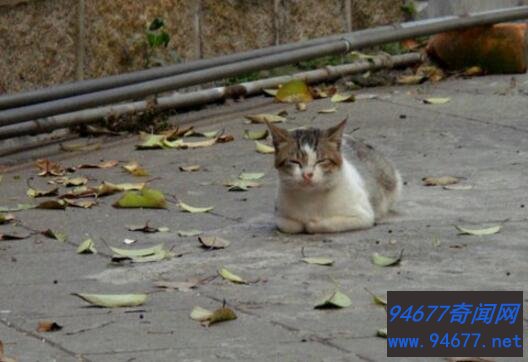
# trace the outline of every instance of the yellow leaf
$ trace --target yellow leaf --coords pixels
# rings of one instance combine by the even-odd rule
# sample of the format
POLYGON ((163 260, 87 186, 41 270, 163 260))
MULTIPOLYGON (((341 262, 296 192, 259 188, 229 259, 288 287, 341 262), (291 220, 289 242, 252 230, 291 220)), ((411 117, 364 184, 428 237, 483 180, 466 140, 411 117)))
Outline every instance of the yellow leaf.
POLYGON ((192 213, 203 213, 208 212, 214 209, 214 206, 208 207, 194 207, 180 201, 178 205, 182 211, 192 213))
POLYGON ((253 123, 259 123, 257 124, 269 122, 270 123, 281 123, 286 121, 286 118, 279 115, 269 114, 256 114, 252 115, 245 115, 244 117, 253 123))
POLYGON ((502 228, 501 224, 496 226, 479 229, 469 228, 460 226, 456 226, 457 230, 458 230, 463 234, 479 236, 483 236, 490 235, 498 233, 501 229, 502 228))
POLYGON ((99 294, 77 293, 72 293, 72 295, 76 296, 95 306, 110 308, 127 307, 133 307, 143 305, 146 301, 149 295, 145 294, 99 294))
POLYGON ((247 281, 246 281, 237 275, 234 274, 225 268, 224 269, 223 267, 218 270, 219 275, 221 276, 225 279, 234 283, 241 284, 247 284, 247 281))
POLYGON ((164 196, 162 192, 154 189, 144 188, 139 191, 128 191, 112 206, 119 208, 166 208, 166 201, 164 196))
POLYGON ((255 141, 256 146, 256 150, 258 153, 267 154, 271 154, 275 153, 275 151, 274 147, 255 141))
POLYGON ((295 79, 297 80, 292 80, 284 84, 277 92, 276 99, 281 102, 288 103, 301 103, 299 102, 307 103, 313 100, 313 98, 309 88, 303 80, 299 80, 295 79))
POLYGON ((434 97, 432 98, 428 98, 423 100, 423 101, 425 104, 436 105, 440 105, 448 103, 450 100, 451 99, 447 97, 445 98, 438 97, 434 97))
POLYGON ((326 109, 322 109, 317 112, 323 114, 331 113, 334 113, 338 110, 335 108, 328 108, 326 109))
POLYGON ((124 169, 134 176, 141 177, 145 176, 149 176, 149 174, 145 169, 140 166, 138 162, 134 161, 131 162, 123 166, 124 169))
POLYGON ((355 99, 354 95, 348 94, 343 94, 335 93, 331 98, 331 102, 337 103, 344 102, 354 102, 355 100, 355 99))

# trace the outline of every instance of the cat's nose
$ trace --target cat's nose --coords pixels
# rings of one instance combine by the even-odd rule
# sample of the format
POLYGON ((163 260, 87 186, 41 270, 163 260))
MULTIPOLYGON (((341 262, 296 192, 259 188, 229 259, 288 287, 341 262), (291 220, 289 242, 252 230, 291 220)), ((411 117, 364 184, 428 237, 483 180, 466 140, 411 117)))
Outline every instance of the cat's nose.
POLYGON ((302 175, 304 180, 308 181, 312 181, 310 180, 312 179, 314 174, 312 173, 314 172, 303 172, 302 175))

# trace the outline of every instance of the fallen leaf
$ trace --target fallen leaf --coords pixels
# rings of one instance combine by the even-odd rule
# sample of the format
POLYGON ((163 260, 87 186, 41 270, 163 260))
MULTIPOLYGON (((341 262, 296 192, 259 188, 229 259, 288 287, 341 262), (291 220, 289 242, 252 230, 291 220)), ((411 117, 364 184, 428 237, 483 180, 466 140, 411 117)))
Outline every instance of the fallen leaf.
POLYGON ((90 144, 79 143, 71 144, 67 144, 61 143, 59 146, 61 150, 68 152, 75 152, 79 151, 88 152, 92 151, 99 150, 102 146, 100 142, 96 143, 90 144))
POLYGON ((114 207, 121 208, 166 208, 167 204, 164 196, 162 192, 154 189, 144 188, 139 191, 126 191, 122 197, 118 201, 113 204, 114 207))
POLYGON ((221 134, 217 139, 217 143, 226 143, 234 141, 234 136, 230 134, 221 134))
POLYGON ((44 332, 53 332, 61 330, 63 327, 57 323, 53 321, 49 320, 38 321, 37 332, 41 333, 44 332))
POLYGON ((76 200, 68 198, 65 198, 64 200, 68 206, 82 208, 87 209, 97 205, 97 202, 93 200, 76 200))
POLYGON ((103 161, 97 164, 82 164, 77 166, 76 168, 79 169, 107 169, 115 167, 119 162, 120 161, 114 160, 109 160, 107 161, 103 161))
POLYGON ((326 109, 322 109, 318 111, 318 113, 323 114, 335 113, 338 110, 335 108, 330 108, 326 109))
POLYGON ((424 75, 405 75, 397 78, 396 83, 400 85, 415 85, 420 84, 426 81, 427 77, 424 75))
POLYGON ((127 238, 123 240, 123 243, 127 245, 130 245, 136 243, 137 240, 135 239, 131 239, 127 238))
POLYGON ((467 68, 464 72, 463 75, 468 76, 476 76, 483 75, 484 73, 483 69, 481 67, 477 66, 467 68))
POLYGON ((188 131, 184 136, 187 137, 199 137, 214 138, 221 134, 224 131, 216 129, 218 130, 216 130, 205 132, 201 132, 193 130, 188 131))
POLYGON ((307 103, 313 100, 313 98, 309 88, 306 83, 302 80, 294 79, 284 84, 277 92, 276 99, 281 102, 288 103, 298 103, 302 102, 307 103))
POLYGON ((421 44, 414 39, 407 39, 400 41, 401 46, 407 50, 413 50, 417 49, 420 45, 421 44))
POLYGON ((159 149, 166 148, 164 141, 170 140, 169 139, 167 135, 161 135, 149 134, 142 132, 140 132, 140 137, 141 143, 136 145, 136 148, 141 150, 152 149, 159 149))
POLYGON ((134 176, 139 177, 149 176, 149 174, 145 169, 141 167, 137 161, 132 161, 122 167, 128 172, 134 176))
POLYGON ((223 267, 218 270, 219 275, 223 278, 234 283, 239 284, 247 284, 247 281, 246 281, 237 275, 234 274, 225 268, 223 267))
POLYGON ((221 322, 233 320, 237 319, 236 315, 232 309, 226 307, 222 307, 214 311, 210 317, 206 320, 209 323, 206 325, 210 325, 221 322))
POLYGON ((84 241, 78 246, 77 251, 78 254, 97 254, 97 249, 96 251, 95 245, 92 239, 88 239, 84 241))
POLYGON ((354 95, 348 94, 341 94, 337 93, 333 95, 330 100, 334 103, 349 102, 354 102, 355 100, 355 99, 354 95))
POLYGON ((275 153, 275 151, 274 147, 255 141, 256 146, 256 150, 258 153, 267 154, 271 154, 275 153))
POLYGON ((255 131, 245 130, 244 133, 244 137, 245 139, 254 140, 262 140, 267 138, 269 134, 269 130, 265 129, 260 131, 255 131))
POLYGON ((22 235, 14 234, 4 234, 0 233, 0 240, 4 241, 15 240, 20 240, 25 239, 31 236, 31 234, 22 235))
POLYGON ((377 330, 376 334, 378 337, 387 338, 387 328, 381 328, 377 330))
POLYGON ((183 137, 193 131, 194 127, 192 126, 189 126, 185 127, 181 127, 173 128, 160 132, 160 135, 164 136, 166 139, 170 141, 183 137))
POLYGON ((473 186, 469 184, 450 184, 452 185, 447 185, 443 186, 443 189, 450 190, 458 190, 456 191, 470 190, 474 187, 473 186))
POLYGON ((163 142, 165 146, 169 148, 184 149, 191 149, 209 147, 213 145, 217 142, 218 138, 211 138, 213 139, 208 139, 203 141, 191 142, 186 142, 181 139, 177 140, 173 142, 170 142, 166 140, 163 142))
POLYGON ((281 123, 286 121, 287 119, 286 118, 279 115, 271 114, 255 114, 253 115, 245 115, 244 117, 250 121, 250 123, 254 123, 261 124, 268 122, 269 123, 281 123))
POLYGON ((330 266, 334 264, 334 260, 329 258, 323 257, 308 257, 300 259, 304 262, 308 264, 313 264, 325 266, 330 266))
POLYGON ((67 240, 67 235, 63 233, 57 232, 51 229, 47 229, 47 230, 41 232, 41 234, 49 238, 55 239, 62 242, 66 242, 67 240))
POLYGON ((6 207, 4 206, 0 207, 0 212, 13 212, 25 210, 29 209, 36 208, 37 205, 27 204, 17 204, 17 206, 11 207, 6 207))
POLYGON ((180 166, 179 169, 179 170, 183 172, 195 172, 200 170, 201 166, 197 164, 195 164, 193 165, 180 166))
POLYGON ((423 103, 433 105, 440 105, 448 103, 450 100, 450 98, 446 98, 435 97, 431 98, 427 98, 423 100, 423 103))
POLYGON ((461 178, 457 177, 449 176, 442 176, 438 177, 424 177, 422 180, 425 186, 443 186, 455 184, 461 181, 461 178))
POLYGON ((263 89, 263 92, 268 95, 275 97, 277 95, 278 89, 263 89))
POLYGON ((246 191, 250 188, 259 187, 262 185, 259 183, 254 181, 244 180, 239 179, 237 180, 229 181, 224 183, 225 186, 229 187, 228 191, 246 191))
POLYGON ((35 207, 35 208, 40 209, 58 209, 62 210, 66 209, 67 205, 65 201, 61 200, 48 200, 43 202, 42 202, 35 207))
POLYGON ((0 224, 3 224, 8 223, 15 220, 15 218, 13 214, 4 214, 0 213, 0 224))
POLYGON ((343 293, 338 290, 334 290, 322 298, 321 301, 316 304, 314 308, 316 309, 331 308, 344 308, 349 307, 352 303, 349 297, 343 293))
POLYGON ((154 255, 166 250, 164 244, 159 244, 152 247, 136 249, 126 249, 109 246, 115 255, 131 258, 137 258, 149 256, 154 255))
POLYGON ((190 318, 197 321, 204 322, 202 321, 207 321, 213 314, 213 312, 198 306, 194 306, 190 314, 190 318))
POLYGON ((191 237, 196 236, 201 234, 203 232, 200 230, 195 229, 191 229, 189 230, 178 230, 177 232, 178 236, 183 237, 191 237))
POLYGON ((175 256, 175 254, 168 250, 164 248, 159 250, 152 254, 141 256, 126 256, 117 254, 112 256, 111 261, 117 263, 125 261, 129 261, 133 263, 146 263, 162 261, 166 259, 169 259, 175 256))
POLYGON ((422 65, 417 69, 416 74, 418 75, 422 75, 426 77, 433 82, 437 82, 445 78, 445 75, 442 69, 438 67, 431 65, 422 65))
POLYGON ((66 187, 76 186, 80 186, 85 185, 88 181, 89 180, 85 177, 82 176, 80 177, 71 178, 67 177, 63 177, 57 178, 49 182, 52 183, 62 185, 66 187))
POLYGON ((139 190, 139 191, 144 189, 147 183, 126 183, 114 184, 106 181, 97 187, 96 192, 98 197, 110 195, 119 192, 126 191, 139 190))
POLYGON ((178 205, 181 210, 185 212, 194 213, 203 213, 208 212, 214 209, 214 206, 208 207, 194 207, 182 202, 179 202, 178 205))
POLYGON ((383 267, 394 266, 400 263, 402 259, 403 255, 403 249, 398 257, 391 257, 383 256, 379 254, 376 252, 372 254, 372 261, 375 265, 383 267))
POLYGON ((220 237, 214 236, 205 236, 205 235, 198 238, 203 247, 210 249, 220 249, 227 248, 230 244, 231 242, 227 240, 220 237))
POLYGON ((159 288, 164 288, 170 290, 178 290, 183 292, 187 292, 194 288, 196 288, 200 281, 199 280, 196 280, 192 281, 179 282, 171 281, 158 281, 154 282, 154 285, 159 288))
POLYGON ((303 112, 301 111, 306 111, 307 107, 306 103, 301 103, 303 102, 296 104, 296 108, 297 110, 303 112))
POLYGON ((95 306, 102 307, 110 308, 127 307, 133 307, 143 305, 146 301, 149 295, 145 294, 99 294, 77 293, 72 293, 72 295, 76 296, 91 304, 95 306))
POLYGON ((169 231, 169 228, 165 227, 151 227, 148 222, 144 225, 128 225, 126 226, 129 231, 140 231, 146 233, 167 232, 169 231))
POLYGON ((244 172, 239 175, 239 179, 244 180, 252 181, 261 179, 265 174, 265 173, 256 172, 252 173, 246 172, 244 172))
POLYGON ((470 228, 459 226, 455 226, 458 231, 463 235, 470 235, 481 236, 492 235, 498 233, 502 228, 501 224, 496 226, 491 227, 478 229, 470 228))
POLYGON ((374 303, 379 305, 386 306, 387 304, 387 300, 384 298, 376 295, 372 292, 366 288, 364 289, 372 296, 374 303))
POLYGON ((331 87, 313 87, 311 90, 312 96, 317 99, 330 97, 336 93, 338 89, 334 86, 329 86, 331 87))
POLYGON ((32 198, 43 197, 55 196, 59 194, 58 193, 59 188, 57 187, 47 190, 41 190, 30 187, 26 192, 27 196, 32 198))
POLYGON ((47 159, 40 159, 36 161, 36 164, 37 168, 41 171, 37 174, 42 177, 47 176, 63 176, 65 172, 65 170, 57 163, 50 161, 47 159))

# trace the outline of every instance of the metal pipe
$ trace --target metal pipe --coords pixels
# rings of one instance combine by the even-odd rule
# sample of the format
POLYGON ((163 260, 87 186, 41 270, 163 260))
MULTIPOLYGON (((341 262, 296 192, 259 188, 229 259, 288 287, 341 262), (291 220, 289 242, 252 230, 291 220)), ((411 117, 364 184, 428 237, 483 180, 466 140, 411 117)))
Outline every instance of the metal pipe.
POLYGON ((504 21, 516 20, 528 17, 528 6, 517 7, 467 15, 460 17, 447 17, 416 22, 412 25, 404 24, 390 30, 373 31, 362 36, 352 33, 344 35, 341 39, 328 43, 243 61, 233 64, 229 64, 192 72, 106 90, 18 108, 0 111, 0 126, 4 126, 43 117, 121 101, 176 89, 187 86, 199 84, 241 74, 252 71, 272 68, 286 64, 328 55, 343 53, 351 50, 414 37, 473 26, 491 24, 504 21))
MULTIPOLYGON (((95 79, 91 79, 38 89, 31 91, 4 95, 0 96, 0 110, 28 105, 77 95, 84 94, 146 81, 189 72, 223 65, 283 52, 290 51, 316 45, 323 44, 342 38, 345 34, 338 34, 331 36, 293 43, 274 46, 223 56, 160 67, 153 68, 95 79)), ((357 32, 367 34, 376 29, 367 29, 357 32)), ((387 30, 391 28, 390 26, 385 26, 387 30)))
MULTIPOLYGON (((417 52, 389 57, 375 57, 371 61, 363 60, 349 64, 334 66, 328 66, 324 68, 289 75, 258 80, 228 87, 219 87, 182 94, 178 93, 157 98, 153 108, 160 110, 171 108, 182 108, 214 102, 233 96, 260 94, 263 89, 276 87, 292 79, 302 79, 309 83, 317 83, 332 80, 345 75, 359 73, 369 70, 375 70, 388 67, 404 66, 417 63, 421 60, 421 55, 417 52)), ((21 136, 49 132, 53 130, 96 121, 101 119, 108 115, 119 116, 126 114, 144 111, 153 104, 143 100, 130 103, 107 106, 63 114, 47 118, 18 124, 0 128, 0 139, 4 139, 21 136)))

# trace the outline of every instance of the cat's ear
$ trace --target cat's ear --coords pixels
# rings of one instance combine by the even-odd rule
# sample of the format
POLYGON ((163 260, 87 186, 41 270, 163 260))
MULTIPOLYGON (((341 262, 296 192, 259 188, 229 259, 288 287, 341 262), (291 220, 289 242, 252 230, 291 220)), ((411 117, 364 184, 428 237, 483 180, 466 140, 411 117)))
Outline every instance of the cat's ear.
POLYGON ((345 127, 346 127, 347 119, 346 117, 345 119, 335 126, 330 128, 326 130, 326 136, 329 141, 337 144, 339 149, 341 145, 343 135, 345 127))
POLYGON ((289 141, 291 137, 288 131, 282 128, 276 126, 266 120, 265 122, 272 136, 273 143, 276 149, 281 144, 289 141))

